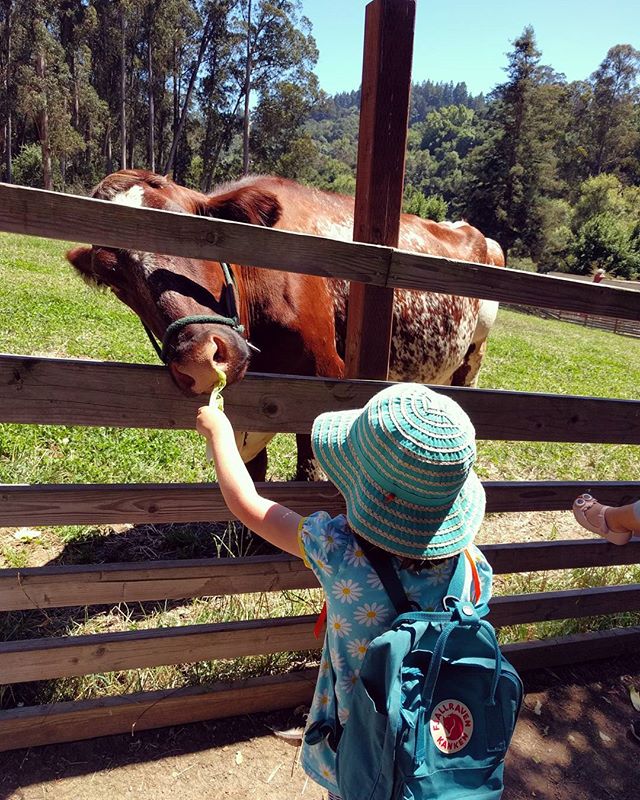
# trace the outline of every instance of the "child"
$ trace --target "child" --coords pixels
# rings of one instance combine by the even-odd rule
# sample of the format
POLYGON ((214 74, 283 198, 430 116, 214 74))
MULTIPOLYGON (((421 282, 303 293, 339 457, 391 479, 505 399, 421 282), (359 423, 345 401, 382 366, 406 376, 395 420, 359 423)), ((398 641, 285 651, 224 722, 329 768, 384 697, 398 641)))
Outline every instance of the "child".
POLYGON ((640 500, 631 504, 620 506, 607 506, 600 503, 589 494, 583 494, 574 501, 572 510, 575 518, 582 527, 605 538, 612 543, 619 545, 626 544, 634 534, 640 534, 640 500))
MULTIPOLYGON (((407 596, 425 610, 439 608, 458 557, 464 558, 467 569, 464 599, 489 601, 492 570, 478 549, 472 543, 484 516, 485 492, 472 467, 475 457, 475 433, 468 416, 454 401, 419 384, 398 384, 380 391, 363 409, 321 414, 313 424, 312 445, 319 465, 345 498, 347 514, 332 518, 323 510, 304 518, 292 510, 259 496, 240 458, 229 421, 222 412, 209 406, 198 409, 197 430, 211 444, 220 488, 231 513, 258 535, 289 553, 303 557, 316 575, 326 595, 328 623, 320 670, 307 726, 337 717, 344 727, 349 717, 351 695, 369 642, 387 628, 397 614, 366 556, 360 540, 365 540, 392 560, 407 596)), ((329 798, 339 798, 335 775, 335 754, 325 739, 313 744, 304 743, 301 762, 308 775, 329 791, 329 798)))

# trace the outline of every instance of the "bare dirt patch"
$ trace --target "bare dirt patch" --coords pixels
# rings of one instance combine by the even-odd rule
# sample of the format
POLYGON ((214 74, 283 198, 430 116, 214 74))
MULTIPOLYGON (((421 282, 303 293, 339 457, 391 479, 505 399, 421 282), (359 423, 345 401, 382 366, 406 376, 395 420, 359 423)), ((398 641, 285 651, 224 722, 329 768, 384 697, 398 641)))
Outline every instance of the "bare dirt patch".
MULTIPOLYGON (((74 743, 0 754, 0 794, 8 800, 93 800, 97 797, 144 800, 222 798, 226 800, 321 800, 323 792, 305 776, 296 761, 297 750, 274 736, 271 729, 284 729, 301 721, 291 712, 257 715, 74 743)), ((618 660, 553 671, 547 670, 524 675, 527 696, 508 757, 504 800, 636 800, 640 744, 628 735, 630 721, 637 715, 629 700, 629 686, 640 686, 640 670, 637 660, 618 660)))

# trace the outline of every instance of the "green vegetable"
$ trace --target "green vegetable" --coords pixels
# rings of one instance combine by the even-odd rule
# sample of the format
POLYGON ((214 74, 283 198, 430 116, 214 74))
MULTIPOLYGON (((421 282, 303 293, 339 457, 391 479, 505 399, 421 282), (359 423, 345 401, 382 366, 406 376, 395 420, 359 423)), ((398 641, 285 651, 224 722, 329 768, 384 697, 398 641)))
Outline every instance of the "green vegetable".
POLYGON ((216 405, 220 411, 224 411, 224 400, 222 396, 222 392, 226 385, 227 380, 226 375, 222 370, 215 366, 215 369, 217 379, 216 383, 211 393, 209 404, 211 406, 216 405))
MULTIPOLYGON (((224 400, 222 396, 222 392, 226 385, 227 380, 226 375, 222 370, 215 366, 215 370, 217 378, 216 384, 215 384, 210 396, 209 406, 216 406, 220 411, 224 411, 224 400)), ((213 455, 209 442, 207 442, 206 449, 206 456, 208 461, 212 461, 213 455)))

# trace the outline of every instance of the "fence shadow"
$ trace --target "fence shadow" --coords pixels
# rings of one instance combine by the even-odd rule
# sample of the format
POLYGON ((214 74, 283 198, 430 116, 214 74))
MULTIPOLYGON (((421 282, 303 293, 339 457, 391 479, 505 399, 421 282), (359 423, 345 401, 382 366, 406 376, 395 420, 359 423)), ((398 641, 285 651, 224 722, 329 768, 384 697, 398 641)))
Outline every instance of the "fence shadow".
MULTIPOLYGON (((627 800, 635 796, 640 745, 626 734, 635 713, 629 699, 629 687, 640 683, 640 668, 637 659, 619 659, 560 669, 524 673, 526 699, 507 760, 504 800, 610 800, 627 800)), ((178 793, 183 800, 206 796, 196 788, 198 775, 213 789, 208 796, 237 799, 253 795, 219 790, 238 751, 243 754, 242 780, 265 786, 265 776, 284 759, 287 767, 280 776, 290 780, 296 752, 271 735, 271 729, 284 729, 301 724, 300 710, 254 715, 101 738, 69 744, 59 744, 0 754, 0 788, 2 797, 21 797, 21 788, 39 785, 55 800, 73 796, 57 793, 55 783, 89 775, 92 782, 108 771, 111 790, 116 797, 126 797, 127 786, 144 786, 151 773, 155 779, 155 794, 137 793, 140 798, 164 796, 157 783, 166 779, 165 791, 169 792, 180 769, 192 769, 193 788, 183 783, 178 793), (198 757, 194 760, 180 758, 190 754, 198 757)), ((288 794, 273 784, 271 797, 298 796, 297 789, 288 794)), ((316 797, 310 791, 303 796, 316 797)))

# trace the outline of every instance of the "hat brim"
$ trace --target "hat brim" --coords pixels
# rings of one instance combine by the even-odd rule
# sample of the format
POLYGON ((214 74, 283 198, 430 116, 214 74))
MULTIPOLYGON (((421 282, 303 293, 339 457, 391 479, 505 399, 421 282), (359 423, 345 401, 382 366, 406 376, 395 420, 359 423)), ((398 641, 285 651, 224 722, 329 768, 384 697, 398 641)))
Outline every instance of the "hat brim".
POLYGON ((456 497, 441 506, 428 506, 411 503, 399 497, 389 496, 381 486, 374 481, 360 463, 350 435, 353 424, 362 412, 358 409, 339 412, 329 412, 322 414, 315 420, 312 431, 312 445, 315 457, 329 479, 343 495, 347 504, 347 519, 352 530, 373 544, 398 555, 418 559, 436 559, 447 558, 460 552, 473 541, 481 525, 485 509, 485 491, 476 474, 472 469, 456 497))

